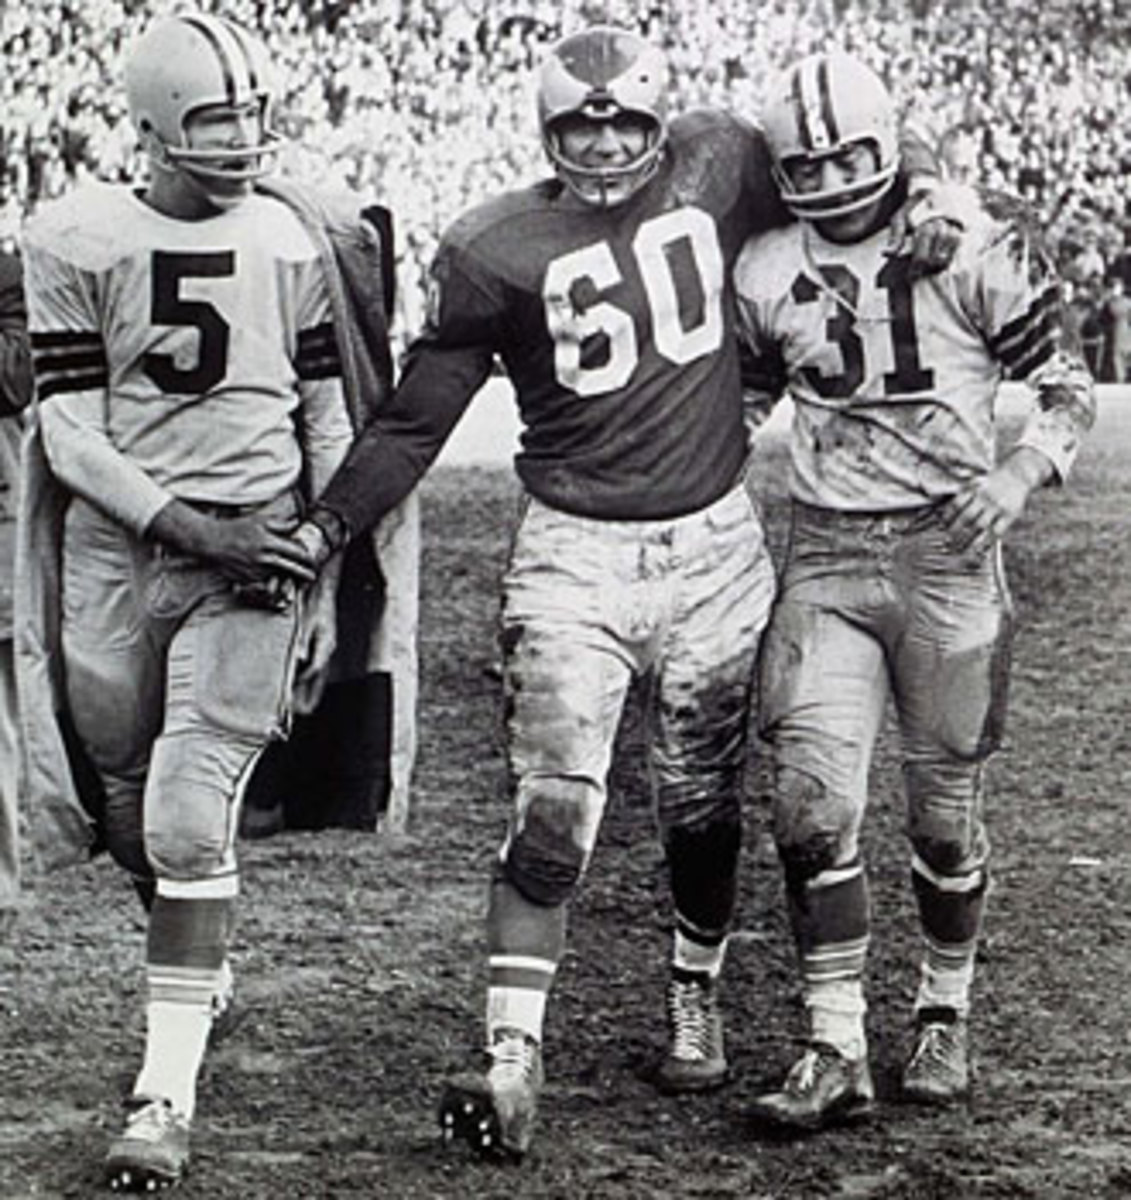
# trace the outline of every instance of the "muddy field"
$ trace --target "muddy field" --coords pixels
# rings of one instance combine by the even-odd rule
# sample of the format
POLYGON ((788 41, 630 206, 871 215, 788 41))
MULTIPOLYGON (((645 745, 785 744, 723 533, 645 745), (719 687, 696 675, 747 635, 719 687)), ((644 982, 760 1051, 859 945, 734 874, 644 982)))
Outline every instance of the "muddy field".
MULTIPOLYGON (((487 866, 504 824, 493 628, 496 582, 515 493, 508 472, 443 467, 426 483, 421 750, 410 832, 400 843, 365 834, 286 835, 244 847, 245 889, 236 949, 239 1024, 208 1057, 185 1200, 315 1200, 322 1197, 463 1198, 873 1197, 960 1200, 970 1197, 1105 1197, 1131 1194, 1131 829, 1131 705, 1131 419, 1110 411, 1066 493, 1041 495, 1008 549, 1020 625, 1008 742, 991 771, 996 877, 976 991, 976 1092, 969 1105, 938 1115, 901 1107, 895 1096, 918 950, 895 774, 884 740, 866 846, 874 886, 875 933, 870 972, 870 1030, 881 1105, 870 1125, 796 1141, 767 1141, 743 1116, 752 1095, 778 1080, 797 1052, 802 1026, 775 858, 766 841, 764 772, 752 756, 740 916, 727 967, 725 997, 734 1080, 721 1092, 691 1100, 660 1097, 646 1080, 664 1038, 662 994, 671 918, 642 778, 633 713, 626 719, 609 821, 571 927, 571 945, 549 1014, 543 1123, 533 1151, 521 1167, 487 1168, 439 1145, 432 1114, 445 1076, 473 1062, 479 1041, 484 977, 482 924, 487 866)), ((0 1198, 97 1196, 99 1163, 140 1056, 142 928, 131 892, 106 862, 30 883, 26 904, 0 952, 0 1198)), ((774 487, 761 486, 774 539, 780 545, 782 504, 774 487)))

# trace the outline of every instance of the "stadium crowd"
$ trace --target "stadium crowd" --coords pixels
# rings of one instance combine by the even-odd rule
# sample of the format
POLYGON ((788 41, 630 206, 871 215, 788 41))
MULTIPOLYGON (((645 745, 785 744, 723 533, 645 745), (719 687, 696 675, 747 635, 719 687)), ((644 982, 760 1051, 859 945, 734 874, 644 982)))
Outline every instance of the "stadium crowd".
MULTIPOLYGON (((278 123, 292 137, 282 167, 291 174, 377 196, 394 210, 399 230, 401 338, 420 327, 423 271, 443 226, 466 207, 493 192, 543 173, 528 82, 529 70, 548 41, 588 20, 607 19, 637 29, 668 50, 680 107, 714 103, 756 117, 769 70, 834 40, 877 67, 913 117, 935 136, 955 177, 1011 189, 1031 200, 1046 227, 1069 285, 1073 314, 1092 366, 1102 378, 1126 378, 1131 354, 1131 126, 1122 118, 1131 84, 1131 9, 1114 0, 947 0, 603 0, 529 0, 519 7, 492 0, 203 0, 202 6, 260 29, 272 52, 279 77, 278 123)), ((23 216, 85 177, 127 180, 141 171, 118 83, 123 49, 151 15, 177 6, 160 0, 41 0, 38 4, 0 6, 4 72, 0 84, 0 243, 16 243, 23 216)))

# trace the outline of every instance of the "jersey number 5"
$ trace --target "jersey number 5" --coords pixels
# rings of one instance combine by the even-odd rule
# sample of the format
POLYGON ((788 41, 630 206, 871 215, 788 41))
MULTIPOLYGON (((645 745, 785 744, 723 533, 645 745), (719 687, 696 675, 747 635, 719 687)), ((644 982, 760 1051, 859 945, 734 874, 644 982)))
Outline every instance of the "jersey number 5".
POLYGON ((195 328, 199 335, 196 366, 189 368, 178 367, 172 354, 150 352, 145 355, 143 365, 146 374, 164 393, 203 394, 220 382, 226 373, 230 331, 227 323, 213 305, 206 301, 184 299, 181 295, 181 280, 188 278, 216 278, 232 276, 235 272, 235 251, 199 252, 176 252, 154 251, 151 268, 151 322, 156 325, 170 325, 195 328))
MULTIPOLYGON (((686 207, 663 213, 641 224, 630 246, 644 287, 656 350, 668 360, 681 366, 718 349, 723 338, 722 292, 725 276, 714 220, 701 209, 686 207)), ((596 395, 625 386, 639 363, 639 335, 633 313, 604 300, 583 304, 577 301, 578 290, 585 288, 597 294, 618 285, 624 277, 608 242, 603 240, 557 258, 549 264, 542 287, 547 326, 554 343, 555 377, 561 386, 582 396, 596 395), (600 362, 585 362, 587 353, 594 358, 598 338, 606 343, 600 362)))

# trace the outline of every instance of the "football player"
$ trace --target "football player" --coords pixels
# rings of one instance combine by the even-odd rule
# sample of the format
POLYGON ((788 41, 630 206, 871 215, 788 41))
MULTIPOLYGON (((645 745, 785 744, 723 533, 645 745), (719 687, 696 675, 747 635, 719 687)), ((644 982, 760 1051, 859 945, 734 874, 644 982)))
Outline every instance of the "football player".
POLYGON ((867 1114, 873 1102, 865 1033, 864 971, 869 938, 868 890, 859 842, 871 757, 888 698, 894 698, 901 740, 912 884, 924 936, 913 1045, 901 1082, 909 1100, 945 1104, 968 1090, 967 1023, 975 958, 989 881, 983 786, 987 758, 999 744, 1005 711, 1012 618, 1000 543, 1038 487, 1063 482, 1094 413, 1093 385, 1084 365, 1064 348, 1059 284, 1047 253, 1019 204, 998 194, 971 198, 964 237, 948 268, 920 278, 893 238, 892 219, 901 201, 894 102, 876 74, 849 56, 819 54, 798 62, 774 88, 763 119, 777 182, 799 223, 758 236, 744 247, 735 275, 743 327, 753 356, 747 382, 764 404, 787 392, 796 405, 791 438, 792 538, 761 661, 761 724, 774 753, 774 822, 809 1022, 809 1045, 778 1090, 756 1100, 756 1116, 803 1130, 867 1114), (1023 381, 1036 399, 1031 416, 1000 462, 995 454, 997 394, 1003 379, 1023 381))
POLYGON ((542 1036, 547 999, 564 950, 567 909, 590 859, 603 815, 614 739, 631 680, 646 676, 651 773, 676 914, 667 1005, 672 1040, 656 1080, 673 1093, 719 1087, 727 1072, 717 986, 733 904, 740 842, 740 787, 754 658, 775 585, 762 529, 742 481, 746 451, 730 271, 748 234, 782 220, 763 143, 747 124, 717 111, 668 120, 666 62, 659 51, 632 33, 599 25, 557 42, 540 69, 537 116, 555 177, 471 209, 447 231, 431 269, 430 320, 410 352, 394 404, 369 427, 299 533, 320 558, 374 522, 406 493, 426 469, 499 359, 514 383, 524 429, 516 466, 527 495, 503 583, 501 635, 513 814, 492 877, 488 917, 487 1074, 453 1081, 440 1104, 443 1133, 487 1155, 520 1157, 529 1146, 542 1076, 542 1036))
POLYGON ((297 523, 305 488, 320 489, 338 464, 351 437, 327 290, 313 242, 288 206, 251 189, 270 166, 277 139, 270 129, 271 93, 263 45, 230 20, 184 14, 154 22, 132 49, 126 65, 127 102, 152 172, 143 190, 99 184, 61 201, 31 223, 24 242, 40 428, 50 470, 69 494, 61 537, 61 642, 69 719, 104 791, 102 834, 113 858, 152 892, 146 948, 147 1020, 144 1062, 132 1089, 124 1130, 110 1148, 104 1171, 112 1188, 147 1191, 177 1183, 187 1165, 197 1077, 222 983, 238 877, 234 840, 241 790, 264 746, 287 731, 295 676, 306 644, 317 668, 326 652, 333 591, 281 586, 247 563, 251 549, 267 567, 285 560, 301 576, 284 534, 297 523))
POLYGON ((15 562, 15 528, 19 470, 19 447, 22 431, 21 414, 31 401, 33 384, 21 263, 18 256, 0 251, 0 557, 0 748, 0 931, 17 904, 20 879, 20 864, 18 763, 19 751, 13 645, 12 609, 15 562))

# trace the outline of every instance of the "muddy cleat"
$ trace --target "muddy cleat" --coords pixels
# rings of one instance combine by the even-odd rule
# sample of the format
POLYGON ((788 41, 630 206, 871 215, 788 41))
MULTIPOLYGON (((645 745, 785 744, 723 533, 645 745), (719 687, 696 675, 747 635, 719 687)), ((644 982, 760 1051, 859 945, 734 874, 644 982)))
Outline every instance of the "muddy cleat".
POLYGON ((869 1117, 873 1107, 874 1091, 867 1059, 849 1060, 829 1045, 815 1041, 792 1067, 780 1091, 762 1095, 755 1100, 751 1112, 754 1118, 780 1127, 804 1131, 813 1131, 833 1125, 849 1123, 869 1117))
POLYGON ((123 1133, 113 1141, 105 1161, 104 1172, 105 1180, 111 1189, 124 1192, 157 1192, 174 1186, 181 1181, 187 1169, 189 1157, 189 1124, 187 1119, 175 1111, 169 1101, 163 1098, 134 1097, 127 1103, 128 1113, 123 1133))
POLYGON ((967 1041, 967 1021, 950 1007, 921 1008, 916 1017, 917 1033, 915 1046, 904 1070, 902 1088, 904 1098, 913 1102, 937 1105, 945 1105, 963 1098, 968 1094, 970 1086, 967 1041))
POLYGON ((540 1044, 519 1031, 506 1029, 498 1032, 490 1051, 491 1065, 485 1076, 456 1079, 447 1084, 440 1103, 439 1118, 443 1141, 447 1144, 464 1141, 483 1159, 519 1161, 528 1150, 536 1120, 538 1099, 543 1080, 540 1044))
POLYGON ((667 1007, 671 1044, 667 1055, 657 1071, 656 1082, 660 1090, 671 1094, 706 1091, 722 1086, 727 1076, 722 1017, 718 1005, 717 982, 705 973, 674 969, 668 986, 667 1007))

